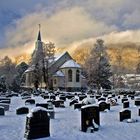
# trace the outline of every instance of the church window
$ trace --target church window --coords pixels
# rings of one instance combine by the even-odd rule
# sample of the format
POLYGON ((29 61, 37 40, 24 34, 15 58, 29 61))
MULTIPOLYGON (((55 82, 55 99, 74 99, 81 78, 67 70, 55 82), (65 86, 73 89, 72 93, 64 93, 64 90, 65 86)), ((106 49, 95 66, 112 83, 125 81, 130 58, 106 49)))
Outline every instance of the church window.
POLYGON ((54 80, 54 84, 56 85, 57 84, 57 80, 55 78, 54 80))
POLYGON ((68 82, 72 82, 72 70, 70 70, 72 69, 68 70, 68 82))
POLYGON ((76 72, 76 82, 79 82, 80 80, 80 71, 78 69, 76 72))

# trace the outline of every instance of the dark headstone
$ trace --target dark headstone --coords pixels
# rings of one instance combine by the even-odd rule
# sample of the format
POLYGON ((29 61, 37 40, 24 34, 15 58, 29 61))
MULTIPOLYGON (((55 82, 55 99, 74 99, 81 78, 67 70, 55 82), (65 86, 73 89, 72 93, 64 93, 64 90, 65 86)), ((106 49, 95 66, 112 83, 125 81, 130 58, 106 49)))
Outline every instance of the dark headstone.
POLYGON ((60 96, 59 99, 62 100, 66 101, 66 96, 60 96))
POLYGON ((7 111, 9 110, 9 104, 4 103, 0 103, 0 106, 4 107, 4 110, 7 111))
POLYGON ((38 103, 37 102, 36 107, 43 107, 47 109, 48 109, 48 103, 38 103))
POLYGON ((27 99, 25 102, 25 104, 35 104, 35 100, 33 99, 27 99))
POLYGON ((110 104, 105 103, 107 102, 102 101, 100 102, 99 103, 99 110, 101 111, 105 111, 106 109, 110 110, 110 104))
POLYGON ((26 120, 26 124, 25 133, 24 137, 27 139, 35 139, 39 138, 48 137, 50 136, 50 120, 47 110, 41 107, 37 107, 33 110, 32 111, 32 112, 27 115, 26 120))
POLYGON ((88 96, 84 95, 79 95, 79 101, 81 101, 88 96))
POLYGON ((136 106, 140 106, 140 99, 135 99, 135 104, 136 106))
POLYGON ((122 104, 124 101, 128 101, 128 98, 122 98, 121 102, 122 100, 122 104))
POLYGON ((66 98, 70 99, 74 97, 74 95, 67 95, 66 98))
POLYGON ((3 115, 5 115, 4 107, 1 107, 0 105, 0 116, 3 115))
POLYGON ((98 101, 106 101, 106 98, 102 97, 98 98, 98 101))
POLYGON ((138 116, 140 116, 140 107, 138 110, 138 116))
POLYGON ((75 103, 74 105, 74 109, 82 109, 80 108, 84 105, 81 103, 75 103))
POLYGON ((78 100, 77 99, 73 99, 70 103, 69 106, 71 106, 75 104, 76 103, 78 103, 78 100))
POLYGON ((99 107, 98 106, 90 105, 85 105, 87 106, 83 106, 81 109, 81 129, 83 132, 87 132, 88 128, 90 127, 94 129, 94 130, 97 129, 94 124, 94 122, 98 125, 100 125, 100 120, 99 111, 99 107))
POLYGON ((29 113, 29 109, 26 107, 21 107, 17 109, 16 108, 16 113, 17 115, 24 114, 28 114, 29 113))
POLYGON ((50 95, 50 99, 56 100, 54 99, 56 99, 55 95, 50 95))
POLYGON ((123 104, 123 108, 129 108, 129 101, 124 101, 123 104))
POLYGON ((125 111, 121 111, 120 114, 120 121, 122 121, 126 119, 131 119, 131 111, 129 110, 123 110, 125 111))
POLYGON ((99 99, 101 96, 102 95, 96 95, 96 99, 99 99))
POLYGON ((45 99, 49 99, 49 95, 43 95, 44 100, 45 99))
POLYGON ((54 103, 55 107, 66 107, 64 105, 64 101, 62 100, 55 100, 54 103))

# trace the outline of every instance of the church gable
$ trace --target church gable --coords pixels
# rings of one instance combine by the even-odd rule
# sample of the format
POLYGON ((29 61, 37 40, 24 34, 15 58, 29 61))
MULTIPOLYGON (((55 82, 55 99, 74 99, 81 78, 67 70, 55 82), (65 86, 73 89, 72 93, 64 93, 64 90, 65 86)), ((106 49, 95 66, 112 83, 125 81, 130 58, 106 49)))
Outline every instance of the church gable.
POLYGON ((55 63, 52 63, 49 67, 50 74, 52 75, 59 70, 60 67, 67 61, 72 59, 72 57, 68 54, 70 53, 66 52, 64 54, 57 58, 56 59, 54 62, 55 63))

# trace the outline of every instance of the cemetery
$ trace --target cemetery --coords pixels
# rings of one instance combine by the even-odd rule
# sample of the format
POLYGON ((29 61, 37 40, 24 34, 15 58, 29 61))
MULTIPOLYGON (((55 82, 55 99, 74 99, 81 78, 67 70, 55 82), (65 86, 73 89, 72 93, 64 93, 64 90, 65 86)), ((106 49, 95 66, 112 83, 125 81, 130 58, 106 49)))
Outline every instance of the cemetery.
POLYGON ((135 98, 135 100, 131 99, 131 97, 122 94, 114 93, 116 96, 109 94, 105 97, 103 93, 99 95, 96 93, 88 93, 88 91, 84 93, 78 92, 76 94, 72 92, 70 96, 68 92, 62 92, 60 93, 53 93, 53 96, 55 95, 55 98, 46 93, 45 92, 43 97, 41 92, 40 95, 36 96, 33 94, 30 95, 30 99, 25 97, 29 97, 29 94, 24 95, 24 99, 22 93, 18 94, 18 96, 12 96, 4 97, 4 95, 1 95, 1 101, 5 101, 10 100, 9 104, 0 102, 0 130, 1 139, 6 140, 24 140, 28 139, 51 140, 72 140, 83 139, 92 140, 90 139, 106 140, 110 139, 117 140, 122 138, 126 140, 133 140, 131 139, 139 140, 138 136, 140 127, 140 120, 139 95, 133 95, 135 98), (110 100, 116 102, 116 104, 111 104, 110 100), (50 98, 44 98, 45 97, 52 97, 50 98))

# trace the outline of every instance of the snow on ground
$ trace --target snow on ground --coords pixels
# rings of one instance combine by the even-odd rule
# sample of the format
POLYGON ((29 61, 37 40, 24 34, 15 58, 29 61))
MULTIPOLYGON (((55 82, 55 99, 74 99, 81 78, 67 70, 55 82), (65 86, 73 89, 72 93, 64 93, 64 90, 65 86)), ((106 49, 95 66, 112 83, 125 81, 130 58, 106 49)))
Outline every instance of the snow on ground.
MULTIPOLYGON (((101 127, 100 125, 99 131, 92 133, 85 133, 80 131, 81 125, 81 113, 79 110, 75 110, 74 111, 73 106, 69 107, 69 101, 68 99, 65 103, 66 108, 55 108, 55 119, 51 119, 50 122, 50 137, 38 139, 41 140, 90 140, 94 139, 97 140, 109 140, 107 139, 115 140, 119 140, 123 139, 124 140, 139 140, 140 136, 139 129, 140 131, 140 116, 138 116, 138 107, 134 106, 134 101, 131 101, 130 107, 132 118, 138 120, 138 122, 134 123, 119 122, 119 112, 122 108, 121 100, 118 101, 120 105, 111 107, 111 110, 106 112, 101 112, 100 115, 100 121, 101 127)), ((24 105, 25 100, 22 100, 21 97, 12 97, 9 111, 6 111, 5 116, 0 116, 0 140, 25 140, 24 137, 25 126, 26 120, 26 115, 16 115, 16 108, 18 107, 25 106, 25 103, 24 105)), ((41 97, 33 97, 36 101, 36 103, 47 102, 41 97)), ((30 110, 34 107, 36 106, 34 105, 27 105, 30 109, 30 110)))

